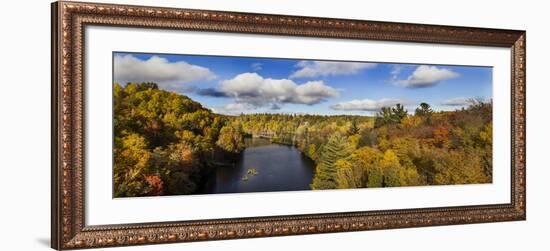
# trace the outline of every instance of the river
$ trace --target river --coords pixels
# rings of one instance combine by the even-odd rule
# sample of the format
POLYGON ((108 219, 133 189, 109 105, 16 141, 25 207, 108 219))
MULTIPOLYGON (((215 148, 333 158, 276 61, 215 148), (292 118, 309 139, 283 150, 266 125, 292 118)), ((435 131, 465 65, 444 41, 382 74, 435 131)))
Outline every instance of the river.
POLYGON ((313 161, 303 155, 296 147, 286 145, 271 143, 269 140, 257 138, 247 138, 246 143, 247 147, 241 154, 239 160, 232 166, 225 166, 217 167, 215 171, 207 178, 202 193, 206 194, 229 193, 256 192, 283 191, 310 190, 314 171, 314 165, 313 161))

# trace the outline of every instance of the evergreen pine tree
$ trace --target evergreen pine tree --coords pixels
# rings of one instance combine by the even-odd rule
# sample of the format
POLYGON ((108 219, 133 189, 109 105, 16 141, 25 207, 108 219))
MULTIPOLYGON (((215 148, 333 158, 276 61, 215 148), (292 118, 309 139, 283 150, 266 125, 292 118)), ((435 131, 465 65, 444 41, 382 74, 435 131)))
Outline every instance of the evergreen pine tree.
POLYGON ((349 148, 345 140, 347 140, 339 134, 333 134, 329 139, 327 143, 323 148, 322 153, 319 157, 320 159, 313 182, 311 185, 312 189, 332 189, 337 188, 337 173, 336 162, 340 159, 344 158, 348 156, 350 152, 349 148))
POLYGON ((415 111, 415 115, 420 116, 430 116, 433 112, 433 111, 430 106, 430 105, 424 102, 423 101, 415 111))
POLYGON ((395 123, 400 123, 402 119, 404 119, 407 115, 407 110, 405 110, 403 105, 399 104, 395 104, 397 105, 393 108, 391 108, 392 112, 392 122, 395 123))

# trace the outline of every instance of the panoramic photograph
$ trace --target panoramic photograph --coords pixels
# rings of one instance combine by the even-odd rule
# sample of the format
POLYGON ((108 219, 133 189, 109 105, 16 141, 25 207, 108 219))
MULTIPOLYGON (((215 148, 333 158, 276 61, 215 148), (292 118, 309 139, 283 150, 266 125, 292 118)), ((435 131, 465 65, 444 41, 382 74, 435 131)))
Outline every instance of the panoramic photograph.
POLYGON ((341 189, 358 189, 492 183, 492 75, 493 67, 373 62, 333 61, 314 59, 291 59, 122 52, 113 52, 113 173, 113 197, 118 198, 131 197, 341 189))

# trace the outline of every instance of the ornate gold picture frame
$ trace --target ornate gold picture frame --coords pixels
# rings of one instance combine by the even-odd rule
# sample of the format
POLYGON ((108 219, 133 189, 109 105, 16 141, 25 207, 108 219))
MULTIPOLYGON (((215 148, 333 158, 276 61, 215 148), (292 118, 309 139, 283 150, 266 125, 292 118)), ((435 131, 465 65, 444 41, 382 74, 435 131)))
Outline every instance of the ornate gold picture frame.
POLYGON ((73 2, 54 2, 52 6, 52 169, 51 177, 52 199, 52 248, 61 249, 89 248, 243 238, 400 228, 522 220, 526 220, 526 185, 525 181, 526 81, 526 31, 384 22, 228 12, 73 2), (334 38, 338 39, 384 41, 510 48, 511 54, 511 130, 510 203, 428 208, 406 208, 391 210, 337 212, 327 213, 217 219, 104 225, 87 225, 85 220, 87 208, 85 201, 85 159, 94 156, 85 156, 85 92, 85 26, 103 26, 236 33, 307 37, 318 39, 334 38))

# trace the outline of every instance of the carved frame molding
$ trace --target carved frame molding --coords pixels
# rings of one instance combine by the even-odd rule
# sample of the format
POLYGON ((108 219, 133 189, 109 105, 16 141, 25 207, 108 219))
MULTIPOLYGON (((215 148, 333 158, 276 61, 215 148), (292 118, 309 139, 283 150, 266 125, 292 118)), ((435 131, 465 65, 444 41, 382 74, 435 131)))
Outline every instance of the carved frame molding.
POLYGON ((54 2, 52 6, 52 226, 52 249, 69 249, 227 239, 383 229, 490 222, 526 220, 525 127, 526 44, 525 31, 368 21, 212 11, 74 2, 54 2), (512 113, 512 129, 511 204, 503 204, 417 209, 410 209, 299 215, 187 221, 94 226, 85 226, 84 181, 84 107, 85 103, 83 90, 84 68, 84 30, 86 25, 97 25, 146 28, 245 33, 353 39, 506 47, 511 49, 512 113))

